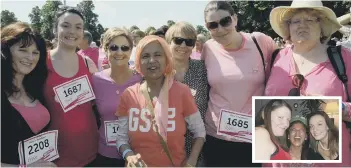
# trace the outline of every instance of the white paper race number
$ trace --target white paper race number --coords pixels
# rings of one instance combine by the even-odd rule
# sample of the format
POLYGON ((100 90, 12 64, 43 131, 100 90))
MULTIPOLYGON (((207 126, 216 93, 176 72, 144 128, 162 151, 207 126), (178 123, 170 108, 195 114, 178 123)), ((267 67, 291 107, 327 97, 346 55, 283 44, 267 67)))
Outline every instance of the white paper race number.
POLYGON ((95 99, 95 95, 93 91, 87 75, 86 75, 79 77, 59 85, 53 88, 56 95, 61 106, 65 113, 77 106, 84 103, 92 100, 95 99))
POLYGON ((252 124, 251 126, 252 119, 251 115, 245 114, 240 113, 223 109, 222 109, 220 114, 220 118, 219 125, 217 130, 217 134, 219 135, 228 136, 233 139, 250 143, 252 142, 252 124))
POLYGON ((117 123, 117 120, 113 120, 115 121, 106 121, 104 122, 105 128, 105 132, 106 144, 109 146, 115 146, 116 144, 117 134, 119 127, 117 123))
POLYGON ((46 161, 52 161, 60 157, 57 148, 57 146, 58 130, 54 130, 52 131, 48 131, 32 137, 23 141, 19 142, 18 148, 20 164, 23 164, 28 165, 42 159, 46 161))

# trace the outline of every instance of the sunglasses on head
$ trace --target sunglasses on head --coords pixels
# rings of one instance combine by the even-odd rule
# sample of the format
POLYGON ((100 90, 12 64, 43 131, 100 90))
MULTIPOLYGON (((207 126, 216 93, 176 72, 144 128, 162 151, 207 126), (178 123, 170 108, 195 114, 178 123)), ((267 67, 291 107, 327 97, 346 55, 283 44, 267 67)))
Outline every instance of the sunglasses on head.
POLYGON ((175 37, 172 39, 173 41, 176 45, 180 45, 185 41, 186 46, 190 47, 194 47, 195 46, 195 42, 197 42, 193 39, 187 39, 179 37, 175 37))
POLYGON ((219 20, 221 21, 217 22, 207 22, 206 24, 207 28, 211 30, 216 29, 219 27, 220 24, 222 27, 227 27, 232 24, 232 20, 231 16, 226 16, 228 17, 225 17, 219 20))
POLYGON ((130 47, 125 45, 120 46, 116 45, 111 45, 110 47, 109 45, 109 50, 112 51, 118 51, 120 47, 121 51, 125 52, 130 50, 130 47))
POLYGON ((294 88, 292 88, 289 92, 288 96, 300 96, 300 90, 303 83, 305 79, 303 75, 299 74, 297 74, 293 76, 292 82, 294 86, 294 88))

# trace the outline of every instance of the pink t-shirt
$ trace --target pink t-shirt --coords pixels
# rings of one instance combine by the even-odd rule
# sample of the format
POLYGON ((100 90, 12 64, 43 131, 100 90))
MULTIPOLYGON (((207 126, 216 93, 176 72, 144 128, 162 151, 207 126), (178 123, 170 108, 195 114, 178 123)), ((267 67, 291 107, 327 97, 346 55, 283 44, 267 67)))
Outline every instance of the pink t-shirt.
POLYGON ((193 51, 190 57, 192 59, 197 60, 201 60, 201 52, 195 51, 193 51))
MULTIPOLYGON (((337 76, 329 60, 328 61, 321 63, 312 69, 311 72, 304 76, 305 77, 305 81, 302 88, 302 91, 312 95, 335 96, 341 96, 348 109, 351 106, 350 102, 346 102, 346 94, 342 83, 337 76)), ((292 83, 292 77, 295 73, 295 66, 294 61, 292 55, 292 47, 287 47, 280 51, 276 58, 273 66, 271 72, 265 91, 265 96, 287 96, 290 90, 290 89, 294 87, 292 83)), ((349 133, 344 122, 342 122, 342 164, 326 164, 322 163, 314 165, 319 166, 325 166, 329 167, 340 166, 351 166, 350 134, 349 133)), ((344 48, 342 48, 342 56, 344 60, 348 78, 351 79, 351 51, 344 48)), ((348 82, 348 87, 351 88, 351 81, 348 82)), ((351 94, 351 89, 349 89, 349 94, 351 94)))
POLYGON ((31 129, 33 133, 37 134, 38 133, 49 123, 50 119, 50 114, 48 110, 38 101, 37 101, 35 106, 31 107, 21 105, 13 103, 12 104, 13 107, 20 113, 31 129))
POLYGON ((77 53, 80 55, 86 56, 90 58, 94 62, 97 67, 98 67, 99 53, 99 48, 94 48, 90 47, 84 50, 79 50, 77 53))
MULTIPOLYGON (((239 141, 223 136, 217 135, 217 129, 219 122, 219 117, 221 109, 225 109, 251 115, 252 111, 252 96, 262 96, 264 91, 264 85, 265 73, 268 74, 264 70, 262 60, 259 52, 249 33, 241 33, 243 40, 242 44, 238 50, 225 50, 222 46, 213 39, 207 41, 204 45, 202 55, 207 69, 208 81, 211 87, 209 97, 208 109, 205 117, 207 134, 217 138, 229 141, 239 141)), ((271 56, 275 48, 275 43, 270 37, 256 31, 254 34, 259 44, 265 58, 266 65, 270 62, 271 56)))

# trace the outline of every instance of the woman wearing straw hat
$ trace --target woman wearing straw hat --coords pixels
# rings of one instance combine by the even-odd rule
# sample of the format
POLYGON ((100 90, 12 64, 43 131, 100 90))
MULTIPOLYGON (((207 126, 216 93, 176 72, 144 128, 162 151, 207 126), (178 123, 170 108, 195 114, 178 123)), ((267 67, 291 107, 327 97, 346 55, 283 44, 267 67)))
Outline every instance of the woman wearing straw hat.
POLYGON ((174 80, 174 74, 172 56, 168 44, 163 38, 153 35, 144 37, 139 43, 136 50, 136 70, 143 75, 144 80, 126 89, 121 96, 119 106, 116 114, 120 120, 116 121, 119 128, 117 132, 117 149, 127 161, 129 165, 139 165, 154 167, 167 167, 174 166, 178 167, 182 166, 193 167, 195 166, 202 148, 206 134, 204 124, 193 97, 188 86, 179 82, 174 80), (186 158, 185 143, 185 135, 187 127, 193 135, 194 141, 190 156, 186 158))
MULTIPOLYGON (((273 96, 300 95, 313 95, 336 96, 342 96, 345 108, 343 118, 344 121, 350 121, 351 103, 346 101, 346 92, 342 83, 338 78, 328 58, 327 51, 327 45, 325 45, 333 33, 340 29, 341 26, 337 20, 335 14, 331 9, 324 7, 321 1, 293 1, 291 6, 283 6, 275 8, 271 11, 270 18, 270 23, 274 31, 283 38, 292 42, 292 46, 282 49, 278 54, 274 62, 265 90, 265 95, 273 96)), ((344 122, 342 128, 342 164, 325 164, 325 166, 351 166, 350 134, 348 132, 344 122)), ((351 78, 351 51, 342 47, 341 52, 347 70, 346 74, 351 78)), ((351 82, 349 81, 348 86, 351 87, 351 82)))

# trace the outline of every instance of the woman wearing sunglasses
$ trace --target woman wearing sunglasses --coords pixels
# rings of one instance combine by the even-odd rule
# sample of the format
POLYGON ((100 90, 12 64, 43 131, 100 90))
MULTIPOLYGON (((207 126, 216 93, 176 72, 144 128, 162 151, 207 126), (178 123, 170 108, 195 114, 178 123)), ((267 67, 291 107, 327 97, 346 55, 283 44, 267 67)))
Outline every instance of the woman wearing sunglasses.
MULTIPOLYGON (((344 86, 337 76, 327 54, 327 43, 333 33, 337 31, 341 26, 337 21, 335 14, 331 9, 324 7, 321 1, 293 1, 291 6, 284 6, 275 8, 271 11, 270 18, 270 23, 274 31, 283 38, 292 42, 292 46, 284 48, 278 53, 273 66, 266 86, 265 95, 272 96, 284 96, 289 95, 293 96, 306 95, 342 96, 344 109, 343 112, 343 120, 347 122, 351 122, 351 103, 347 101, 347 94, 344 86)), ((350 134, 347 129, 345 123, 342 123, 342 153, 342 164, 319 164, 327 167, 341 166, 351 166, 350 134)), ((341 53, 346 69, 346 73, 349 79, 351 78, 351 51, 341 47, 341 53)), ((351 88, 350 80, 347 84, 348 88, 351 88)), ((351 94, 350 89, 348 89, 349 94, 351 94)))
POLYGON ((109 66, 111 67, 100 72, 95 73, 92 78, 93 89, 96 97, 96 103, 98 111, 101 117, 101 126, 99 129, 99 144, 98 153, 95 164, 99 167, 124 167, 124 161, 116 149, 116 133, 119 127, 116 125, 117 119, 115 113, 119 103, 120 96, 126 88, 135 84, 136 83, 141 81, 141 76, 137 74, 129 68, 128 62, 130 58, 133 41, 127 30, 116 28, 111 28, 106 32, 104 33, 103 44, 103 48, 107 56, 109 66))
MULTIPOLYGON (((197 35, 194 27, 190 24, 186 22, 178 22, 169 28, 167 32, 165 37, 170 46, 173 61, 176 72, 175 77, 176 80, 185 84, 190 88, 191 92, 195 99, 196 103, 201 115, 203 120, 207 109, 208 97, 208 86, 206 69, 203 61, 190 59, 190 56, 195 45, 197 35)), ((197 145, 192 145, 193 137, 188 130, 186 137, 186 149, 188 157, 191 153, 192 147, 197 148, 197 145)), ((204 163, 203 157, 201 154, 197 165, 203 167, 204 163)))
POLYGON ((50 130, 58 130, 58 149, 60 158, 54 161, 59 167, 78 167, 90 165, 96 157, 98 145, 98 130, 96 120, 92 107, 92 100, 96 98, 91 86, 91 74, 98 71, 93 61, 87 57, 83 57, 76 54, 76 49, 83 38, 84 22, 84 17, 77 9, 69 7, 65 7, 57 12, 54 28, 54 32, 58 40, 57 47, 50 51, 47 58, 48 76, 44 89, 45 100, 46 100, 51 117, 50 130))
MULTIPOLYGON (((263 95, 265 84, 265 76, 266 72, 263 65, 269 60, 276 47, 275 43, 270 37, 258 32, 250 34, 250 33, 237 32, 236 28, 238 20, 231 5, 226 1, 210 1, 206 7, 204 12, 206 25, 213 39, 209 40, 204 44, 202 52, 202 59, 204 59, 207 70, 208 80, 210 87, 208 109, 206 115, 206 124, 207 136, 204 150, 207 166, 223 167, 227 166, 231 167, 235 166, 246 167, 244 166, 255 167, 261 166, 258 164, 252 164, 251 156, 251 152, 234 152, 230 155, 222 151, 251 151, 252 147, 251 142, 251 131, 246 125, 243 131, 247 132, 244 138, 236 136, 227 136, 216 134, 221 121, 223 122, 231 118, 220 118, 225 115, 221 115, 222 111, 229 112, 234 112, 238 115, 245 115, 245 120, 246 124, 251 123, 251 115, 252 111, 251 98, 254 94, 258 96, 263 95), (259 51, 252 39, 252 35, 256 38, 264 57, 265 62, 263 62, 259 51)), ((237 133, 240 128, 233 126, 237 133)))
POLYGON ((150 167, 166 167, 195 166, 205 138, 205 130, 203 122, 193 97, 188 86, 179 82, 174 80, 174 74, 172 56, 167 43, 163 38, 153 35, 144 37, 138 44, 136 54, 136 70, 144 76, 144 80, 131 87, 127 88, 121 96, 120 103, 116 114, 118 118, 117 122, 119 126, 119 130, 117 134, 117 149, 127 161, 129 165, 141 166, 145 164, 150 167), (189 129, 194 136, 194 146, 189 157, 186 157, 185 147, 185 137, 186 129, 189 129))

